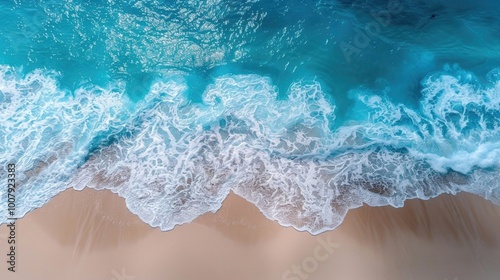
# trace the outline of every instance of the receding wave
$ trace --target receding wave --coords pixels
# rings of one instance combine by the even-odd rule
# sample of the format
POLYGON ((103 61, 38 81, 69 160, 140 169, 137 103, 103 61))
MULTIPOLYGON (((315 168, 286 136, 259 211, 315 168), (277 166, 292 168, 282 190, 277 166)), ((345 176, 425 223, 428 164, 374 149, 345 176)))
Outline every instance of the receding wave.
MULTIPOLYGON (((218 76, 205 90, 200 103, 190 101, 186 95, 188 88, 185 76, 177 73, 154 80, 144 99, 134 103, 125 93, 126 86, 119 80, 105 87, 87 86, 71 91, 59 87, 57 73, 43 70, 26 73, 8 66, 1 66, 0 71, 0 137, 5 144, 0 146, 0 164, 17 163, 18 197, 17 215, 22 216, 67 188, 82 189, 86 187, 110 190, 125 198, 129 209, 150 225, 166 230, 193 220, 201 214, 218 209, 231 190, 253 203, 268 217, 284 225, 316 233, 334 228, 341 223, 347 211, 363 204, 402 206, 406 199, 417 198, 426 199, 444 193, 468 192, 478 194, 500 205, 500 180, 498 174, 500 163, 500 70, 494 68, 483 81, 457 66, 445 66, 443 71, 429 74, 421 83, 420 106, 415 108, 393 102, 385 93, 362 87, 350 91, 355 104, 350 111, 353 117, 348 121, 336 120, 336 102, 323 92, 321 82, 314 80, 297 80, 289 87, 286 99, 279 96, 277 87, 269 77, 251 74, 218 76)), ((0 200, 0 222, 7 221, 6 200, 0 200)), ((0 195, 6 197, 4 188, 0 195)))

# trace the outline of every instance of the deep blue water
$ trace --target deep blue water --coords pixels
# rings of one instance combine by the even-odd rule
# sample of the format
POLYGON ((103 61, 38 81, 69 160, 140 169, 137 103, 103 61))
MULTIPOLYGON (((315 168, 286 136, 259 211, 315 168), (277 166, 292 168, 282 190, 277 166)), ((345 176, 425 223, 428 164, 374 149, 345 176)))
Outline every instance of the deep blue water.
MULTIPOLYGON (((392 0, 378 1, 258 1, 196 0, 170 1, 0 1, 0 164, 16 163, 18 216, 46 203, 56 194, 70 187, 110 189, 126 199, 129 209, 151 225, 167 230, 209 211, 217 211, 228 192, 233 191, 257 205, 265 215, 286 225, 316 233, 333 228, 340 224, 347 210, 364 204, 401 206, 409 198, 425 199, 444 193, 471 192, 500 204, 500 33, 499 6, 496 1, 392 0)), ((0 190, 0 222, 7 220, 6 189, 0 190)))

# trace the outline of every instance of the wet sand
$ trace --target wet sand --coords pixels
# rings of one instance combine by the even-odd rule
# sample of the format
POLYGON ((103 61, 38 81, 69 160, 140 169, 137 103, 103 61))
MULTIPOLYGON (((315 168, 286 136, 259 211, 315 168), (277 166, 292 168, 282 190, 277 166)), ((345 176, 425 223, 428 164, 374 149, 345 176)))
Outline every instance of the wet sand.
POLYGON ((57 196, 45 206, 30 213, 16 223, 17 248, 16 273, 7 271, 6 254, 6 225, 0 226, 0 279, 5 280, 229 280, 336 280, 400 280, 404 279, 427 280, 500 280, 500 207, 474 195, 443 196, 427 201, 413 200, 406 203, 405 207, 397 209, 389 207, 363 207, 350 211, 340 228, 317 236, 287 228, 265 218, 257 208, 240 197, 231 194, 217 213, 208 213, 191 222, 166 233, 150 227, 128 211, 122 198, 110 192, 87 189, 80 191, 70 189, 57 196))

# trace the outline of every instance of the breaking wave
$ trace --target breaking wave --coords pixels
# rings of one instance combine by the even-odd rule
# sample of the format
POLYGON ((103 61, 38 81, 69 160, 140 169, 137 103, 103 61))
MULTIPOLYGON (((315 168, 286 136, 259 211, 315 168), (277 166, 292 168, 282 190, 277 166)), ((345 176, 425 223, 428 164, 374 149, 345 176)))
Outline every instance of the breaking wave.
MULTIPOLYGON (((108 189, 126 199, 128 208, 151 226, 167 230, 192 220, 204 213, 219 209, 225 197, 232 191, 253 203, 268 217, 284 225, 316 234, 339 226, 348 210, 366 204, 374 206, 391 205, 400 208, 406 199, 416 198, 425 199, 448 193, 468 192, 480 195, 496 203, 500 204, 500 70, 494 69, 483 79, 456 66, 446 65, 442 71, 429 73, 421 83, 419 107, 394 102, 387 92, 361 87, 351 90, 350 95, 354 104, 347 114, 352 116, 348 121, 337 118, 338 104, 322 89, 322 82, 315 79, 294 80, 284 98, 270 77, 254 74, 226 74, 216 77, 204 90, 201 102, 192 102, 187 95, 189 85, 184 74, 173 74, 162 76, 152 82, 145 97, 138 101, 129 99, 125 82, 118 80, 103 87, 90 85, 73 90, 64 89, 59 82, 59 73, 47 70, 35 70, 28 73, 9 66, 0 66, 0 140, 0 164, 16 163, 17 174, 17 216, 22 216, 69 187, 108 189)), ((7 201, 0 200, 0 224, 7 221, 7 201)), ((0 197, 6 198, 6 190, 0 189, 0 197)))

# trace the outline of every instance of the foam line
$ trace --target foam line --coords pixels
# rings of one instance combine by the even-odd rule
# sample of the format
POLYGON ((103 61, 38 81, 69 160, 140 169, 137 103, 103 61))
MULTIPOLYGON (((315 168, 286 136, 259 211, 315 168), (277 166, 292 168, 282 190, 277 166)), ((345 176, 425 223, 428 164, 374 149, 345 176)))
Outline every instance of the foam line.
MULTIPOLYGON (((1 163, 16 162, 19 175, 19 217, 44 203, 67 187, 108 189, 125 198, 129 209, 152 226, 167 230, 190 221, 206 212, 218 210, 228 193, 233 191, 256 205, 267 217, 287 226, 315 233, 338 227, 349 209, 359 207, 364 203, 375 206, 390 205, 400 208, 408 198, 428 199, 443 193, 471 192, 500 203, 500 186, 498 176, 500 141, 499 129, 500 120, 499 83, 495 69, 490 74, 488 84, 481 85, 473 74, 456 67, 447 67, 443 72, 430 74, 423 82, 421 106, 416 109, 392 102, 385 94, 365 89, 355 89, 351 95, 358 97, 352 111, 358 117, 349 123, 334 129, 336 107, 334 102, 325 95, 318 81, 298 81, 290 87, 287 99, 278 99, 277 88, 269 78, 257 75, 227 75, 216 78, 203 94, 203 104, 191 103, 186 98, 187 83, 182 76, 165 77, 154 83, 145 99, 135 104, 128 100, 119 84, 108 88, 86 87, 71 93, 58 88, 56 73, 38 70, 22 77, 16 69, 4 66, 0 70, 1 117, 6 120, 0 127, 0 136, 5 144, 0 147, 1 163)), ((0 202, 0 222, 6 222, 5 202, 4 198, 0 202)))

